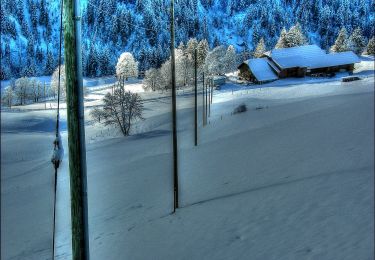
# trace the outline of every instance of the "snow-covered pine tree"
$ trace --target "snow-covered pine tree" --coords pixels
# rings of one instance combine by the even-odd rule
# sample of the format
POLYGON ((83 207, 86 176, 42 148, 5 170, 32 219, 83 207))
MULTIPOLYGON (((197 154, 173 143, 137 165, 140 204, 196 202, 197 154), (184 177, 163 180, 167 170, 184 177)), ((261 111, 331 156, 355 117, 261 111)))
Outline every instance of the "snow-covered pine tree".
POLYGON ((226 54, 224 60, 225 68, 225 72, 228 73, 235 71, 237 68, 237 57, 235 49, 233 46, 234 45, 229 45, 229 46, 227 49, 226 54))
POLYGON ((375 53, 375 37, 373 36, 369 41, 367 46, 366 49, 365 54, 369 55, 373 55, 374 57, 375 53))
POLYGON ((99 57, 98 53, 94 44, 91 44, 91 46, 88 53, 86 63, 86 70, 87 76, 93 76, 93 77, 97 76, 99 65, 99 57))
POLYGON ((264 53, 265 51, 266 53, 266 49, 265 45, 264 40, 262 37, 257 45, 253 55, 255 59, 256 58, 260 58, 264 53))
POLYGON ((45 75, 50 75, 52 74, 55 67, 55 63, 53 55, 51 51, 48 51, 47 54, 47 58, 45 68, 45 75))
POLYGON ((39 12, 40 10, 39 20, 39 24, 43 26, 46 26, 47 19, 48 13, 46 7, 46 0, 41 0, 40 4, 40 8, 39 12))
POLYGON ((258 41, 259 43, 259 41, 261 37, 261 29, 259 23, 255 22, 254 24, 253 22, 252 29, 252 39, 253 47, 258 41))
POLYGON ((356 28, 353 32, 349 38, 349 49, 356 53, 358 55, 362 54, 363 51, 366 46, 366 40, 363 36, 362 31, 360 28, 356 28))
POLYGON ((205 63, 206 57, 209 51, 209 45, 206 39, 202 39, 198 44, 197 48, 197 52, 198 58, 197 57, 198 67, 201 68, 203 67, 205 63))
POLYGON ((197 49, 198 45, 198 40, 197 42, 196 38, 190 38, 187 44, 186 51, 186 55, 187 53, 188 58, 192 65, 193 65, 194 61, 195 49, 197 49))
POLYGON ((348 38, 347 31, 344 26, 340 31, 334 45, 331 47, 331 51, 334 52, 341 52, 348 51, 349 49, 348 42, 348 38))
POLYGON ((287 31, 284 26, 281 32, 280 36, 277 43, 275 47, 277 49, 282 48, 286 48, 286 42, 285 38, 286 40, 287 31))
POLYGON ((126 77, 125 78, 127 81, 129 77, 137 77, 138 75, 138 63, 134 58, 132 54, 128 52, 125 52, 120 55, 116 67, 116 74, 118 78, 122 77, 126 77))
POLYGON ((98 76, 102 76, 111 74, 114 72, 112 71, 111 70, 111 60, 109 48, 106 46, 105 46, 100 50, 99 54, 99 58, 98 61, 100 69, 99 70, 98 76))
POLYGON ((287 48, 292 47, 298 46, 302 46, 307 44, 307 40, 305 36, 304 35, 303 36, 302 29, 299 23, 295 24, 297 25, 292 26, 285 36, 285 43, 287 48))

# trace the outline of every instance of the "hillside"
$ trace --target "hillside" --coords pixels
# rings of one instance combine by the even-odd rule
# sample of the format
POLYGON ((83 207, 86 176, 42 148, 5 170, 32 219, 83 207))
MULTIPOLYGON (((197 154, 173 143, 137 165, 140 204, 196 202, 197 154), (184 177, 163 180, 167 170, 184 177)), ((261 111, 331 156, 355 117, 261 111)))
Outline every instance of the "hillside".
MULTIPOLYGON (((371 259, 373 251, 374 156, 374 79, 373 74, 360 81, 343 84, 337 80, 284 86, 264 85, 260 88, 236 88, 231 84, 223 85, 223 90, 215 92, 210 125, 199 127, 199 146, 193 147, 193 96, 178 92, 178 122, 180 149, 180 190, 181 208, 172 216, 172 173, 170 97, 166 94, 143 92, 146 108, 145 121, 141 122, 141 133, 128 137, 101 136, 110 133, 92 123, 88 110, 101 104, 101 98, 109 89, 94 90, 87 98, 85 104, 86 117, 90 245, 92 259, 261 259, 311 259, 332 260, 371 259), (229 115, 234 107, 244 102, 249 109, 245 114, 229 115)), ((2 259, 50 259, 51 253, 53 170, 49 161, 54 137, 55 110, 44 110, 43 103, 2 112, 1 152, 2 212, 2 259)), ((71 234, 68 159, 65 104, 61 104, 62 135, 66 154, 58 175, 57 210, 57 236, 56 259, 71 259, 71 234)))
MULTIPOLYGON (((350 34, 357 26, 361 28, 365 37, 369 38, 373 35, 372 28, 374 6, 370 0, 269 0, 265 1, 249 0, 180 0, 176 5, 176 43, 187 42, 189 38, 207 39, 211 47, 232 44, 238 52, 251 52, 262 36, 268 49, 274 47, 283 27, 289 28, 297 22, 300 23, 310 43, 316 43, 324 49, 332 45, 341 27, 345 26, 350 34)), ((139 70, 143 71, 152 67, 158 67, 169 57, 169 0, 133 0, 125 1, 107 0, 83 0, 82 5, 83 29, 83 62, 84 74, 91 77, 114 74, 114 67, 120 52, 131 51, 139 62, 139 70)), ((23 76, 51 75, 57 63, 59 40, 59 1, 55 0, 3 0, 1 7, 1 80, 23 76)))

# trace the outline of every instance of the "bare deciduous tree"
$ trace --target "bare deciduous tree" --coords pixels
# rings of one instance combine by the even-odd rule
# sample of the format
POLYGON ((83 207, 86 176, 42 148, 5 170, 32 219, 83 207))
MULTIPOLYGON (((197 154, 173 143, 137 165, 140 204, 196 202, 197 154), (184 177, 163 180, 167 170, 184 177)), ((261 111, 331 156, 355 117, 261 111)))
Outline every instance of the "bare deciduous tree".
POLYGON ((114 125, 119 128, 124 136, 129 136, 132 125, 135 121, 139 119, 143 120, 142 114, 143 112, 143 105, 142 100, 139 94, 124 90, 122 86, 119 87, 115 87, 114 93, 107 93, 103 99, 104 104, 102 109, 97 108, 92 111, 91 115, 95 120, 104 124, 105 125, 114 125))

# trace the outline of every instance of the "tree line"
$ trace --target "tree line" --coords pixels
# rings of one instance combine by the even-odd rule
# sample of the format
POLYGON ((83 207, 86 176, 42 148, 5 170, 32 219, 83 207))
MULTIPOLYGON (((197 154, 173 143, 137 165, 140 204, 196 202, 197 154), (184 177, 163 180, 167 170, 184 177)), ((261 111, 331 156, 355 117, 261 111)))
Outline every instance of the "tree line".
MULTIPOLYGON (((343 26, 352 35, 356 28, 361 28, 363 36, 369 39, 374 35, 373 20, 374 6, 370 0, 266 0, 262 1, 246 0, 180 0, 176 6, 176 42, 187 43, 191 37, 200 41, 205 39, 211 49, 225 44, 233 45, 237 52, 243 47, 245 53, 254 52, 262 37, 266 49, 271 49, 276 45, 283 28, 290 28, 299 21, 303 32, 308 42, 320 45, 323 49, 327 49, 334 44, 337 35, 343 26)), ((169 59, 169 17, 167 0, 131 0, 127 1, 105 0, 88 0, 82 11, 83 32, 82 51, 84 76, 97 77, 114 74, 117 57, 125 50, 132 53, 137 61, 139 71, 145 71, 151 68, 158 68, 169 59)), ((1 33, 1 62, 0 79, 51 75, 57 65, 59 40, 59 0, 3 0, 0 11, 1 33)))

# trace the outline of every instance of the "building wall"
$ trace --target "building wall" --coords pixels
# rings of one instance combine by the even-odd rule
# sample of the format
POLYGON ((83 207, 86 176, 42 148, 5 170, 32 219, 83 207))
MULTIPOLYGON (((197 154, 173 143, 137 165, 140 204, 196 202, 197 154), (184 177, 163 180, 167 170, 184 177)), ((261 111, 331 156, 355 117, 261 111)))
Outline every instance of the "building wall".
POLYGON ((308 74, 321 73, 331 73, 340 72, 340 70, 351 71, 355 70, 354 69, 354 64, 346 64, 348 65, 344 65, 329 67, 325 67, 321 68, 311 69, 311 72, 308 74))
POLYGON ((297 67, 296 68, 292 68, 284 69, 281 70, 278 76, 281 78, 294 77, 304 77, 306 74, 307 68, 303 68, 297 67))
POLYGON ((252 73, 251 72, 248 66, 249 65, 243 64, 239 67, 239 77, 243 79, 248 81, 255 82, 256 80, 256 79, 252 73))

